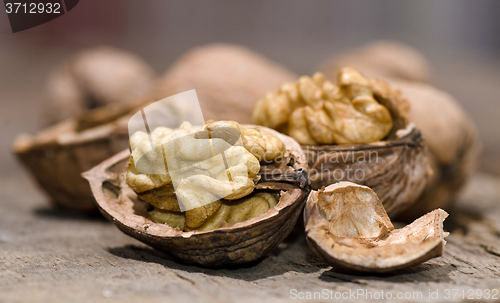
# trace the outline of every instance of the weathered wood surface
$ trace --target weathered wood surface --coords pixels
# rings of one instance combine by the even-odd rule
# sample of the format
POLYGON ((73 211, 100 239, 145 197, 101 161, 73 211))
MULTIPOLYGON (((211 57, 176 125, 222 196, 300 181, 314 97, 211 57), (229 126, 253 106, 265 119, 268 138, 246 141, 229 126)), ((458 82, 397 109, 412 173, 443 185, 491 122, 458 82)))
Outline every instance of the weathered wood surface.
MULTIPOLYGON (((262 260, 242 267, 219 269, 207 269, 181 264, 123 234, 99 215, 93 217, 52 209, 24 175, 17 175, 0 180, 0 302, 149 302, 272 302, 289 301, 293 298, 292 289, 302 292, 321 292, 325 289, 340 293, 362 289, 373 293, 390 292, 395 296, 400 292, 421 292, 423 301, 437 301, 428 299, 429 291, 439 290, 440 301, 461 301, 462 293, 457 294, 456 300, 444 300, 445 289, 463 289, 467 298, 469 289, 500 289, 500 179, 489 175, 479 174, 472 181, 445 223, 445 229, 451 232, 444 256, 410 269, 384 275, 350 274, 325 265, 309 254, 303 233, 290 238, 262 260)), ((360 302, 368 301, 364 295, 347 301, 360 302)))

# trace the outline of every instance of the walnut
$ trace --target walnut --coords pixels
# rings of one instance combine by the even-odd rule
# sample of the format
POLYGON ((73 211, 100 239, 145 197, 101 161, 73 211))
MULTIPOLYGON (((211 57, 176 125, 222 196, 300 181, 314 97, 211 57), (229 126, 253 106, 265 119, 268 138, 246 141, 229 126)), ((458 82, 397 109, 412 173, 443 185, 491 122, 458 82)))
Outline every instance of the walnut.
POLYGON ((391 217, 403 212, 412 206, 423 191, 432 173, 426 148, 420 131, 408 121, 409 102, 401 92, 385 82, 372 78, 367 78, 352 68, 342 68, 338 74, 338 86, 325 79, 323 75, 318 73, 313 78, 303 77, 293 84, 283 84, 279 90, 269 94, 259 101, 254 111, 254 118, 256 122, 287 133, 301 143, 308 160, 311 185, 314 190, 341 181, 349 181, 368 186, 376 192, 391 217))
MULTIPOLYGON (((151 217, 154 222, 167 224, 172 227, 176 227, 182 230, 190 231, 194 230, 203 231, 207 231, 233 225, 237 223, 243 222, 258 216, 263 213, 268 209, 277 206, 278 200, 275 194, 263 192, 256 192, 240 199, 228 201, 224 200, 212 204, 215 211, 211 211, 207 219, 201 222, 197 222, 190 225, 186 220, 189 216, 187 211, 185 214, 181 212, 171 212, 156 209, 150 212, 151 217), (183 221, 180 216, 184 217, 183 221), (171 215, 175 213, 175 217, 171 215)), ((201 216, 195 216, 199 218, 201 216)))
POLYGON ((416 265, 442 255, 447 233, 443 231, 443 221, 449 214, 438 208, 401 229, 395 229, 376 194, 370 188, 349 182, 340 182, 317 191, 311 192, 307 201, 304 215, 308 244, 312 251, 331 265, 338 266, 358 271, 373 272, 388 272, 416 265))
POLYGON ((83 175, 89 182, 99 208, 104 215, 125 233, 170 255, 185 262, 211 267, 250 262, 258 259, 265 255, 275 247, 292 231, 303 208, 309 190, 306 160, 299 144, 291 138, 261 126, 240 125, 244 130, 255 129, 256 133, 250 132, 252 136, 264 134, 277 138, 285 144, 285 150, 276 160, 274 164, 261 162, 258 181, 252 193, 242 198, 234 200, 221 199, 210 205, 205 205, 210 209, 192 217, 188 227, 188 213, 157 208, 151 209, 151 204, 144 201, 127 184, 127 163, 131 163, 130 150, 125 150, 100 164, 83 175), (214 213, 205 220, 204 215, 214 213))
POLYGON ((184 213, 177 211, 162 210, 162 209, 155 208, 148 212, 151 219, 154 222, 166 224, 172 228, 176 228, 180 230, 184 230, 186 222, 186 217, 184 213))
POLYGON ((82 51, 64 62, 49 76, 46 92, 47 105, 46 110, 47 125, 51 125, 71 117, 80 116, 94 108, 115 103, 125 104, 137 101, 146 96, 149 92, 153 84, 155 74, 148 64, 134 54, 126 51, 106 46, 101 46, 82 51))
POLYGON ((327 78, 335 77, 339 69, 345 66, 351 66, 361 71, 368 76, 381 78, 387 80, 392 80, 396 79, 421 82, 429 82, 430 78, 430 64, 422 54, 415 49, 399 42, 386 40, 379 40, 357 48, 348 50, 331 58, 327 59, 319 69, 324 72, 327 78))
MULTIPOLYGON (((217 212, 234 213, 235 211, 224 211, 229 200, 238 200, 253 192, 260 168, 259 160, 272 161, 276 159, 282 159, 285 152, 285 145, 281 140, 261 129, 251 129, 232 121, 208 122, 203 128, 195 127, 186 122, 174 130, 161 126, 151 132, 151 139, 158 152, 149 152, 151 144, 149 136, 145 132, 138 131, 131 136, 130 143, 131 154, 126 177, 127 184, 135 191, 138 197, 156 207, 159 211, 180 212, 179 201, 183 205, 185 212, 185 226, 189 229, 195 229, 201 226, 214 226, 215 223, 207 223, 217 212), (233 143, 241 145, 229 145, 226 141, 211 137, 219 130, 229 129, 236 131, 238 139, 233 143), (207 132, 207 139, 196 138, 197 132, 207 132), (224 164, 216 155, 224 153, 224 164), (174 177, 169 169, 178 166, 174 177), (175 164, 171 164, 170 155, 175 155, 175 164), (174 190, 174 183, 175 178, 180 179, 174 190), (218 198, 223 198, 227 203, 223 205, 218 198), (140 162, 142 171, 136 167, 140 162)), ((250 203, 235 202, 235 206, 241 204, 243 208, 250 203)))
POLYGON ((302 144, 307 145, 354 144, 372 143, 387 137, 393 128, 393 119, 385 101, 380 101, 380 95, 400 103, 401 110, 405 108, 405 100, 402 100, 397 92, 393 90, 385 83, 376 79, 368 79, 352 68, 342 68, 338 75, 338 86, 325 79, 323 74, 317 73, 311 78, 305 76, 300 78, 295 84, 286 83, 281 86, 279 90, 268 94, 258 102, 253 113, 253 118, 255 123, 276 129, 288 134, 302 144))
POLYGON ((157 100, 192 89, 196 89, 205 120, 232 120, 242 123, 250 123, 252 110, 257 101, 263 94, 284 82, 292 81, 296 76, 293 72, 282 66, 245 47, 228 44, 209 44, 191 50, 179 58, 165 73, 156 84, 153 95, 157 100))
POLYGON ((414 122, 421 131, 429 150, 429 157, 434 173, 428 181, 424 192, 415 205, 408 210, 402 213, 403 219, 408 220, 413 219, 436 208, 446 208, 454 201, 470 177, 475 171, 478 165, 481 148, 481 144, 475 124, 460 106, 456 99, 445 92, 427 84, 394 80, 392 84, 399 89, 407 97, 411 104, 411 109, 409 113, 409 119, 414 122))

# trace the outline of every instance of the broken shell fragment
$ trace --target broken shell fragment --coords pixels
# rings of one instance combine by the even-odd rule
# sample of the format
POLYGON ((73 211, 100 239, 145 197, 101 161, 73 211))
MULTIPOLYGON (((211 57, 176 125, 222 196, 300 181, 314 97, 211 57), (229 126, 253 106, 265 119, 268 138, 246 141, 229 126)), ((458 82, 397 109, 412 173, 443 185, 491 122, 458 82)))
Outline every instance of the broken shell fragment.
MULTIPOLYGON (((125 233, 180 260, 204 266, 215 267, 253 261, 265 255, 283 240, 292 230, 303 208, 309 190, 306 159, 298 143, 292 139, 269 129, 257 126, 244 126, 262 132, 266 132, 278 138, 285 144, 286 150, 279 166, 268 163, 261 163, 259 174, 260 178, 249 200, 239 202, 251 208, 261 208, 264 201, 270 208, 248 220, 232 224, 224 220, 227 224, 219 225, 215 230, 201 231, 197 230, 187 231, 179 230, 186 223, 178 217, 176 218, 166 211, 162 214, 165 222, 176 222, 175 227, 152 221, 149 212, 150 204, 138 198, 137 194, 127 185, 126 178, 127 163, 129 162, 130 152, 126 150, 105 161, 84 174, 90 185, 100 211, 121 230, 125 233), (259 199, 251 201, 252 195, 259 199), (266 194, 272 194, 275 198, 271 198, 266 194)), ((246 219, 241 213, 231 213, 234 209, 223 210, 214 214, 224 216, 229 212, 231 218, 246 219)), ((160 214, 156 212, 155 216, 159 218, 160 214)), ((203 224, 211 224, 210 220, 203 224)), ((243 215, 248 214, 245 209, 243 215)))
POLYGON ((329 264, 357 271, 372 272, 388 272, 413 266, 442 255, 445 242, 444 238, 449 234, 443 231, 443 221, 448 215, 444 210, 437 209, 421 217, 405 227, 400 229, 395 229, 376 194, 370 188, 349 182, 340 182, 317 191, 311 192, 306 203, 304 215, 308 244, 311 250, 329 264))

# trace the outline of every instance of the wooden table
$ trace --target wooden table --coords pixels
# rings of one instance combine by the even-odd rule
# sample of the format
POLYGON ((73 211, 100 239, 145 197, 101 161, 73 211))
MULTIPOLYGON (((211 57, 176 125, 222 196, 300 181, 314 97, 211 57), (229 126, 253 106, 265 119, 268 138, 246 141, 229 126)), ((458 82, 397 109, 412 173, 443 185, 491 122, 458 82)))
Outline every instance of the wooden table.
MULTIPOLYGON (((315 259, 308 251, 303 233, 293 236, 260 261, 240 267, 219 269, 207 269, 181 264, 123 234, 112 224, 97 216, 89 216, 53 209, 45 203, 43 198, 24 175, 18 174, 10 178, 1 180, 0 262, 0 302, 142 302, 146 301, 163 302, 279 302, 316 292, 327 292, 334 297, 360 291, 370 292, 375 296, 389 292, 393 295, 420 296, 424 300, 429 300, 429 292, 439 292, 439 298, 444 301, 460 301, 463 289, 466 298, 471 290, 484 289, 500 291, 500 179, 489 175, 479 174, 472 181, 445 222, 445 229, 450 232, 444 255, 413 268, 386 275, 350 274, 328 266, 315 259), (444 300, 447 290, 459 289, 456 300, 444 300)), ((355 302, 370 301, 362 294, 355 302)))

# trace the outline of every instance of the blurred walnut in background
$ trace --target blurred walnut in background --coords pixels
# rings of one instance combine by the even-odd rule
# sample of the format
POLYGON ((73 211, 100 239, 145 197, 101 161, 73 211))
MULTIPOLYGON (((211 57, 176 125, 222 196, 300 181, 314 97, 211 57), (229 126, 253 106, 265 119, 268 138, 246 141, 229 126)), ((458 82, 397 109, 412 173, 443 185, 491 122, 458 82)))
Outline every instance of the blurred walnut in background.
POLYGON ((279 86, 282 82, 290 82, 297 78, 295 74, 286 68, 245 47, 228 44, 209 44, 191 50, 176 61, 158 81, 153 95, 155 99, 160 99, 195 88, 206 121, 210 119, 219 120, 232 120, 242 123, 250 123, 252 110, 255 104, 260 97, 279 86))
POLYGON ((409 46, 399 42, 387 40, 380 40, 354 49, 348 50, 327 60, 320 68, 329 79, 334 79, 339 69, 348 66, 356 68, 364 74, 371 77, 375 77, 383 79, 398 79, 411 81, 426 82, 430 82, 430 65, 422 54, 409 46))
POLYGON ((461 190, 477 168, 481 151, 481 144, 476 126, 454 97, 428 84, 414 82, 393 80, 392 84, 403 92, 406 98, 410 101, 411 107, 408 118, 417 125, 423 134, 424 140, 429 150, 429 159, 434 172, 418 202, 410 211, 404 213, 404 219, 408 220, 438 207, 447 208, 457 197, 461 190))
POLYGON ((50 75, 45 93, 47 102, 46 113, 46 124, 51 125, 71 117, 80 116, 92 109, 114 103, 121 103, 126 104, 137 101, 148 94, 155 78, 155 74, 145 61, 130 52, 106 46, 101 46, 82 51, 63 63, 50 75))

